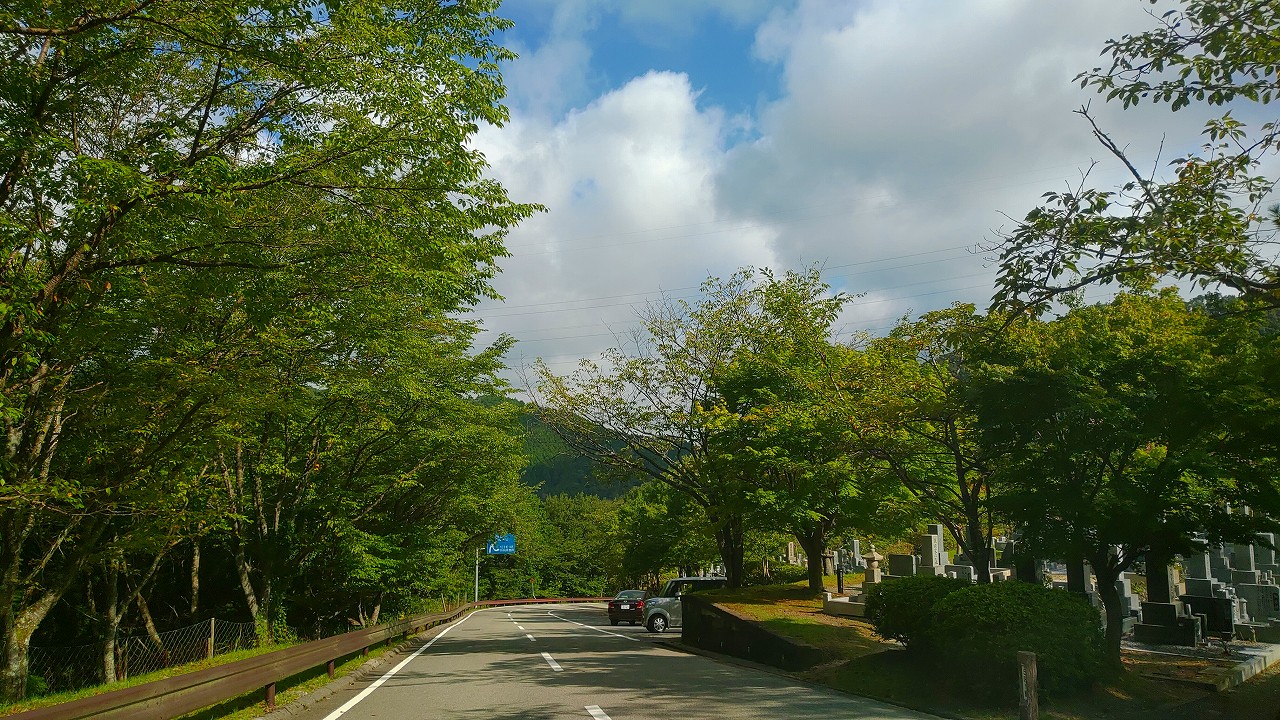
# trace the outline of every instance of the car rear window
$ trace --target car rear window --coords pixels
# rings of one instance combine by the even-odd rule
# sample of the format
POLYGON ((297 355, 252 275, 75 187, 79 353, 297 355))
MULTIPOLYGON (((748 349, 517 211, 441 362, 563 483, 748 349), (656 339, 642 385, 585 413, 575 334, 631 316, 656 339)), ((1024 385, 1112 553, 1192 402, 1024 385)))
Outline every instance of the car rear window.
POLYGON ((616 598, 620 599, 641 598, 644 596, 644 591, 638 590, 627 590, 619 593, 616 598))

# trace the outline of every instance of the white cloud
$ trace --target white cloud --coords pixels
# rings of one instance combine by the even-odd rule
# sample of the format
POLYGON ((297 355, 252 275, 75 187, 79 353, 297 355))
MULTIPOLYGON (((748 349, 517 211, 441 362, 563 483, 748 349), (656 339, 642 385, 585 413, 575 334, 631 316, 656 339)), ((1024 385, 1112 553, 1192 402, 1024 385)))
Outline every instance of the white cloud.
POLYGON ((1066 188, 1094 158, 1104 160, 1091 181, 1106 187, 1125 178, 1073 110, 1090 101, 1102 125, 1147 168, 1164 137, 1165 161, 1199 147, 1202 123, 1216 112, 1203 108, 1171 113, 1166 105, 1123 110, 1072 81, 1079 71, 1100 64, 1104 40, 1153 26, 1145 1, 1086 0, 1058 3, 977 0, 963 3, 886 0, 805 0, 779 10, 769 3, 726 2, 697 10, 736 23, 758 23, 754 53, 781 71, 781 91, 752 114, 726 117, 718 108, 699 106, 698 92, 683 74, 650 72, 587 102, 580 98, 589 76, 594 12, 618 12, 637 29, 681 21, 680 8, 666 4, 560 5, 549 38, 506 74, 517 101, 510 126, 482 131, 478 143, 515 199, 545 203, 551 210, 516 229, 498 286, 509 302, 482 308, 487 327, 525 339, 515 354, 567 362, 616 343, 610 332, 634 326, 634 304, 664 290, 688 296, 708 274, 725 276, 746 264, 786 269, 820 262, 837 289, 866 293, 843 314, 844 329, 885 329, 906 311, 922 312, 963 300, 985 305, 993 290, 994 271, 975 247, 1039 203, 1041 192, 1066 188))
POLYGON ((497 287, 509 302, 482 307, 479 312, 489 330, 509 332, 526 340, 515 352, 516 357, 553 356, 561 361, 615 343, 608 333, 635 325, 636 304, 656 299, 660 290, 686 294, 709 274, 748 264, 774 264, 767 230, 748 227, 725 233, 724 219, 716 214, 714 179, 722 159, 725 118, 716 108, 698 108, 696 94, 683 74, 649 73, 554 122, 517 114, 507 128, 482 130, 476 143, 490 161, 493 175, 505 184, 516 199, 546 204, 551 211, 532 219, 513 232, 508 244, 514 256, 506 260, 497 287))
MULTIPOLYGON (((1109 0, 1054 4, 992 1, 980 2, 803 2, 792 11, 775 13, 757 30, 756 54, 783 67, 783 94, 761 112, 758 141, 732 149, 717 181, 724 211, 745 216, 807 206, 829 209, 806 214, 805 221, 776 225, 776 254, 789 265, 824 259, 834 265, 884 257, 909 256, 844 281, 850 291, 872 290, 901 300, 880 303, 889 315, 909 309, 926 310, 962 299, 984 304, 991 294, 993 273, 981 255, 957 250, 924 264, 915 253, 991 240, 995 227, 1012 225, 1001 213, 1019 217, 1036 204, 1043 191, 1058 188, 1106 151, 1091 138, 1087 125, 1071 111, 1096 97, 1072 81, 1079 70, 1096 65, 1104 39, 1151 25, 1144 3, 1122 4, 1109 0)), ((1184 143, 1179 152, 1196 144, 1204 115, 1185 113, 1171 118, 1167 108, 1144 108, 1123 112, 1098 100, 1093 108, 1119 138, 1133 139, 1138 157, 1149 158, 1160 142, 1146 130, 1157 122, 1184 143)), ((1119 179, 1118 166, 1106 165, 1097 177, 1119 179)))

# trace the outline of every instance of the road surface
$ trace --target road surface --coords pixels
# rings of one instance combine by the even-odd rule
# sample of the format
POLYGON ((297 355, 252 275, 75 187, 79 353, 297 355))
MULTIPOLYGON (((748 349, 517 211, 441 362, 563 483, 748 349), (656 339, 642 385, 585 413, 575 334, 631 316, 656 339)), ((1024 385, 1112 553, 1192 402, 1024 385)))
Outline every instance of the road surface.
POLYGON ((880 720, 932 720, 934 716, 797 683, 788 678, 673 650, 658 644, 678 637, 678 630, 657 636, 635 626, 610 627, 602 604, 566 604, 492 608, 473 613, 424 643, 389 673, 338 692, 295 716, 313 720, 463 719, 467 720, 572 718, 602 720, 683 720, 691 718, 822 720, 857 718, 880 720))

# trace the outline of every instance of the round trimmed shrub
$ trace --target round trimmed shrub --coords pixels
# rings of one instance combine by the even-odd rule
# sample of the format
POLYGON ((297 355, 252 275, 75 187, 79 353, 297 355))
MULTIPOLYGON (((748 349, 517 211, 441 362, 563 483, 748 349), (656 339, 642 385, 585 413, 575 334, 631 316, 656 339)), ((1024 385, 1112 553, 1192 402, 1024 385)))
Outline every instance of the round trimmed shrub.
POLYGON ((920 576, 887 579, 872 586, 868 593, 865 611, 865 616, 873 625, 877 634, 887 639, 897 640, 907 646, 916 649, 928 642, 928 632, 934 616, 933 607, 941 599, 951 594, 971 586, 970 581, 943 576, 920 576))
POLYGON ((1017 651, 1036 652, 1039 687, 1049 692, 1088 687, 1103 671, 1103 646, 1099 612, 1086 600, 1076 594, 1021 582, 1002 582, 988 585, 974 585, 946 596, 936 604, 929 630, 929 645, 939 663, 970 689, 993 698, 1016 699, 1018 684, 1017 651))

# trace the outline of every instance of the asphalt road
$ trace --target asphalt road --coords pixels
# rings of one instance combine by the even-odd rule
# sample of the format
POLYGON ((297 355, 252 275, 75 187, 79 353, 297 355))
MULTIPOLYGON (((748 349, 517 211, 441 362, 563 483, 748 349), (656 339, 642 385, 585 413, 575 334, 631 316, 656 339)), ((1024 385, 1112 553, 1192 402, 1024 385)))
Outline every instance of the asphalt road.
POLYGON ((784 677, 662 647, 658 642, 678 638, 678 631, 656 636, 637 626, 610 627, 602 604, 509 606, 478 611, 442 631, 388 674, 337 693, 296 715, 307 720, 344 720, 440 718, 493 719, 593 718, 597 720, 740 718, 924 720, 933 716, 797 683, 784 677))

